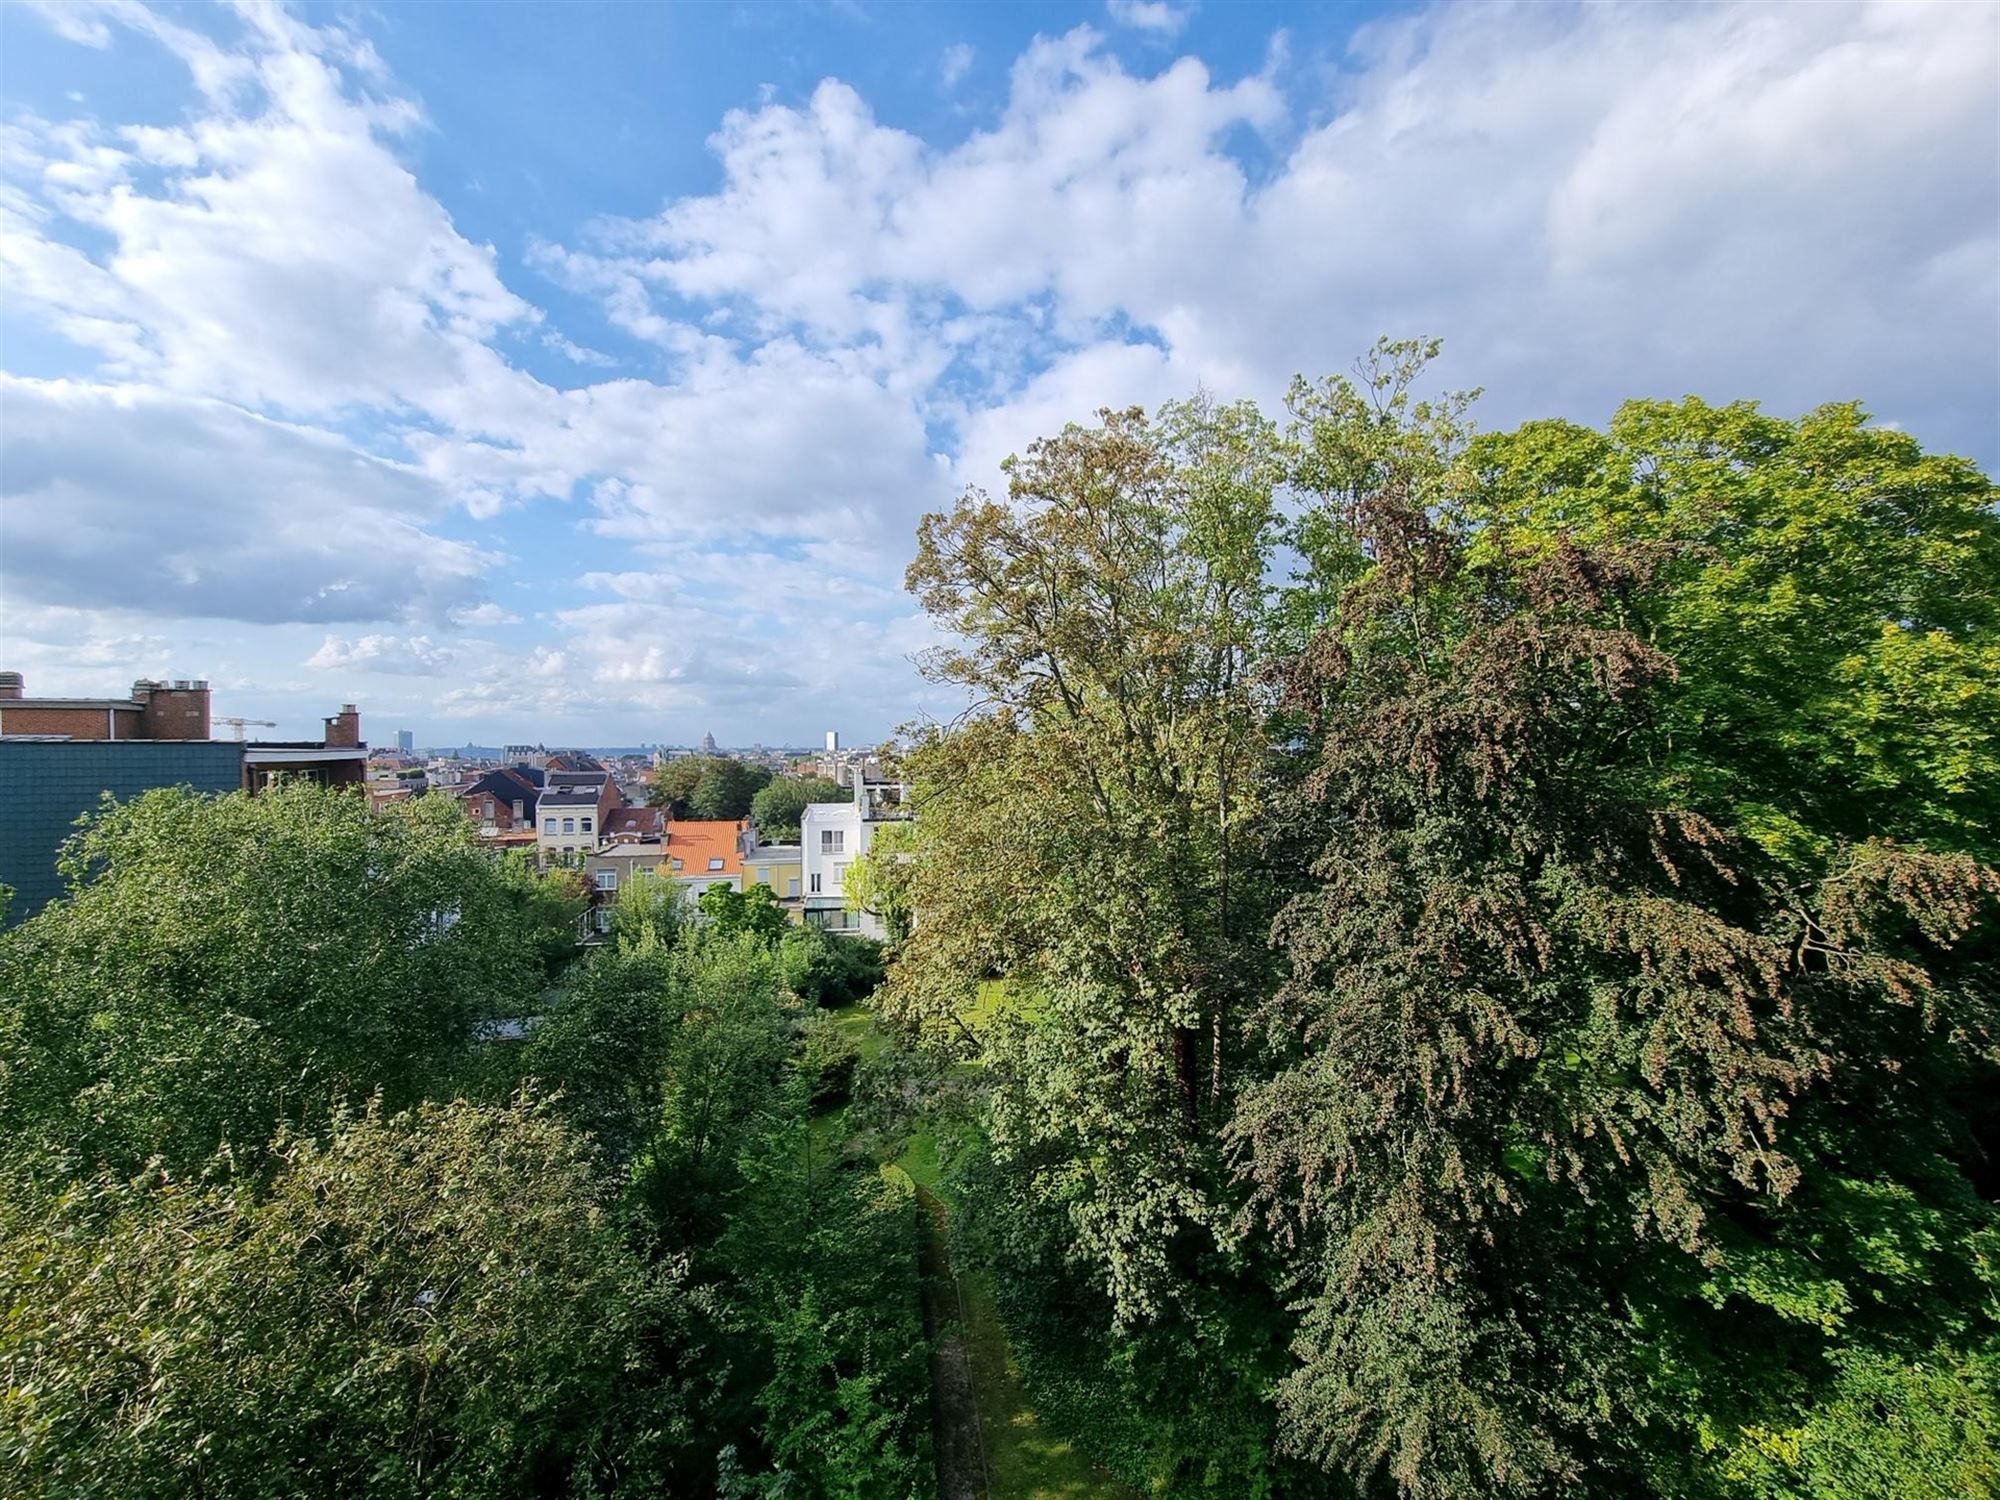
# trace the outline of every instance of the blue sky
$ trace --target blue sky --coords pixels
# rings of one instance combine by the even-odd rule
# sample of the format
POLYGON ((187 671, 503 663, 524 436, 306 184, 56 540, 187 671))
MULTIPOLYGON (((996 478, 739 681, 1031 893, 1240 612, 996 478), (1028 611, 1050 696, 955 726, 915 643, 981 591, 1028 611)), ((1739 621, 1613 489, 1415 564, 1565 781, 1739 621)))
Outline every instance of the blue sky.
POLYGON ((407 725, 421 741, 810 742, 831 726, 860 741, 942 708, 909 663, 931 638, 899 586, 917 520, 1036 436, 1108 404, 1157 403, 1197 387, 1275 404, 1292 374, 1341 370, 1380 333, 1442 335, 1446 382, 1486 387, 1484 425, 1554 414, 1601 422, 1625 396, 1752 397, 1785 414, 1841 398, 1992 467, 2000 447, 2000 9, 1968 5, 1327 7, 1117 0, 1107 5, 164 5, 0 5, 0 660, 41 693, 109 693, 137 675, 210 676, 221 712, 276 720, 297 734, 349 699, 376 741, 407 725))

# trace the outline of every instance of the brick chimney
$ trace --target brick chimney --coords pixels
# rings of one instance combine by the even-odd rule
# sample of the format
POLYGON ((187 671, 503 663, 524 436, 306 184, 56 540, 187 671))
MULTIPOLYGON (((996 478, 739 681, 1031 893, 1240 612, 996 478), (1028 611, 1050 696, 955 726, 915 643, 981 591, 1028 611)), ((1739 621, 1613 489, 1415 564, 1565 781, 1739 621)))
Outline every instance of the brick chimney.
POLYGON ((0 672, 0 701, 9 701, 22 700, 25 696, 24 678, 20 672, 0 672))
POLYGON ((355 748, 361 744, 358 709, 352 703, 342 705, 339 713, 324 720, 325 727, 324 744, 329 748, 355 748))
POLYGON ((208 681, 182 679, 169 682, 141 679, 134 684, 132 697, 141 704, 140 737, 154 740, 175 741, 198 741, 211 739, 210 688, 208 681))

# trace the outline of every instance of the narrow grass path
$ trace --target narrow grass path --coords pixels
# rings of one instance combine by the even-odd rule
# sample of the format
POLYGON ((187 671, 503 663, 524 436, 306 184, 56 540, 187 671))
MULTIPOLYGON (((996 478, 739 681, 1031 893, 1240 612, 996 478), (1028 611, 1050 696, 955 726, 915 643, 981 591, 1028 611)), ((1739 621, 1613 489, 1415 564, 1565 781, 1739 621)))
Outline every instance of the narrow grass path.
MULTIPOLYGON (((925 1132, 913 1137, 896 1164, 917 1186, 923 1238, 919 1248, 925 1283, 926 1330, 940 1351, 933 1361, 934 1409, 942 1500, 1139 1500, 1138 1492, 1119 1482, 1041 1424, 1023 1386, 992 1291, 983 1273, 953 1267, 950 1252, 950 1205, 940 1192, 942 1170, 936 1138, 925 1132)), ((832 1013, 866 1056, 873 1056, 887 1043, 867 1006, 854 1004, 832 1013)))
POLYGON ((919 1212, 919 1266, 922 1279, 925 1333, 932 1343, 933 1431, 940 1500, 987 1500, 992 1495, 973 1375, 973 1363, 965 1335, 962 1302, 949 1251, 947 1210, 933 1192, 921 1185, 915 1189, 919 1212))

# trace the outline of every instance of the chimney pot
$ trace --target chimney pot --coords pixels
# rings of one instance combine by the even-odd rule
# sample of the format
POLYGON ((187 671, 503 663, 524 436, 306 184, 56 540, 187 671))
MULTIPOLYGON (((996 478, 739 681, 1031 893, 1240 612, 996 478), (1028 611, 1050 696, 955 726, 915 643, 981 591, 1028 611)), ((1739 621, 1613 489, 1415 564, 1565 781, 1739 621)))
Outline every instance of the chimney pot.
POLYGON ((18 672, 0 672, 0 700, 9 701, 25 698, 24 676, 18 672))

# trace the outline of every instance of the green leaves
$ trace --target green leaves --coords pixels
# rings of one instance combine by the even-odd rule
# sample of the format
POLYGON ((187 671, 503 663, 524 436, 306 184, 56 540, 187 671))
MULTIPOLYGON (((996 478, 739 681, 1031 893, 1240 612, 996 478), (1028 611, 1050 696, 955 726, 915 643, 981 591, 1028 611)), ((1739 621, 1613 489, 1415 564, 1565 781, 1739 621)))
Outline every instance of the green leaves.
MULTIPOLYGON (((1893 1385, 1927 1347, 1975 1364, 1997 1327, 1976 1267, 1995 1214, 1966 1189, 1974 1128, 1960 1101, 1993 1081, 1993 985, 1973 973, 1993 951, 1999 875, 1963 850, 1990 848, 1992 817, 1960 774, 1984 762, 1974 661, 1992 639, 1994 528, 1984 479, 1834 407, 1796 424, 1699 404, 1627 406, 1607 437, 1555 423, 1478 441, 1459 467, 1454 430, 1371 405, 1335 382, 1304 441, 1316 570, 1298 598, 1325 598, 1314 633, 1279 671, 1305 752, 1271 814, 1275 839, 1317 838, 1312 874, 1272 927, 1290 972, 1259 1013, 1273 1072, 1244 1091, 1231 1131, 1263 1225, 1295 1241, 1300 1366, 1279 1394, 1290 1443, 1410 1496, 1530 1493, 1561 1484, 1699 1493, 1762 1475, 1779 1492, 1843 1492, 1810 1455, 1847 1444, 1841 1382, 1865 1367, 1893 1385), (1725 1456, 1680 1468, 1676 1432, 1725 1456)), ((1912 1464, 1911 1479, 1983 1462, 1976 1423, 1962 1444, 1876 1447, 1859 1463, 1912 1464)))
POLYGON ((774 779, 757 791, 751 801, 749 813, 764 843, 789 843, 798 840, 804 808, 815 803, 835 803, 847 801, 852 794, 834 781, 818 776, 804 777, 782 776, 774 779))
POLYGON ((705 820, 737 820, 751 815, 755 795, 773 781, 769 770, 723 756, 686 756, 671 761, 654 772, 648 803, 668 808, 672 817, 705 820))
POLYGON ((254 1155, 280 1123, 322 1120, 334 1101, 380 1094, 398 1108, 472 1063, 472 1024, 485 1015, 525 1015, 542 989, 544 921, 574 950, 567 907, 553 911, 479 849, 463 817, 442 799, 423 799, 379 815, 346 791, 294 784, 254 797, 203 798, 168 789, 105 808, 72 841, 64 858, 72 878, 89 882, 0 940, 5 986, 0 1012, 0 1121, 13 1148, 59 1151, 86 1170, 100 1161, 127 1172, 156 1156, 178 1170, 196 1171, 222 1143, 254 1155))
POLYGON ((666 1475, 657 1450, 698 1430, 698 1406, 664 1353, 688 1341, 695 1315, 673 1264, 650 1266, 632 1253, 605 1207, 588 1146, 528 1104, 499 1109, 461 1104, 340 1119, 324 1143, 293 1137, 278 1142, 271 1179, 260 1189, 222 1162, 205 1188, 153 1171, 128 1182, 109 1175, 85 1179, 52 1202, 11 1193, 0 1198, 0 1300, 11 1312, 0 1332, 0 1383, 6 1391, 0 1463, 18 1494, 123 1496, 330 1494, 512 1496, 551 1483, 575 1493, 646 1492, 666 1475))
POLYGON ((1824 859, 1832 840, 1888 837, 2000 856, 2000 522, 1992 483, 1965 460, 1924 453, 1908 434, 1871 427, 1855 404, 1826 406, 1794 423, 1764 415, 1750 402, 1719 408, 1694 400, 1628 403, 1603 435, 1562 423, 1537 423, 1474 444, 1468 516, 1479 529, 1474 554, 1572 539, 1590 545, 1658 544, 1671 559, 1666 586, 1638 602, 1630 625, 1679 664, 1679 686, 1661 699, 1670 730, 1651 769, 1660 797, 1732 820, 1787 864, 1824 859))

